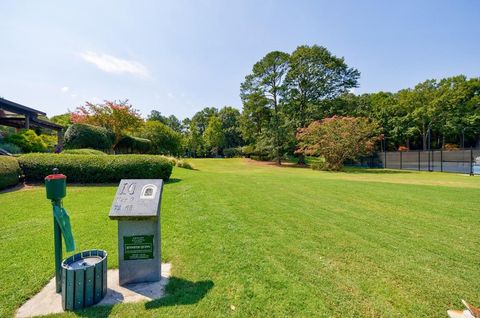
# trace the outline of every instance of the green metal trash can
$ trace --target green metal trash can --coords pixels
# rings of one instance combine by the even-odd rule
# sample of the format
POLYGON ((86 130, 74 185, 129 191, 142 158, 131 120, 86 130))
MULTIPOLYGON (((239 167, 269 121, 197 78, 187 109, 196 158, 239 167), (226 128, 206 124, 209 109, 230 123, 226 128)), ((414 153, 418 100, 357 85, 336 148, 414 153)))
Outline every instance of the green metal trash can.
POLYGON ((64 310, 76 310, 91 306, 97 303, 103 299, 107 292, 107 253, 103 250, 88 250, 73 255, 65 259, 62 263, 62 305, 64 310))

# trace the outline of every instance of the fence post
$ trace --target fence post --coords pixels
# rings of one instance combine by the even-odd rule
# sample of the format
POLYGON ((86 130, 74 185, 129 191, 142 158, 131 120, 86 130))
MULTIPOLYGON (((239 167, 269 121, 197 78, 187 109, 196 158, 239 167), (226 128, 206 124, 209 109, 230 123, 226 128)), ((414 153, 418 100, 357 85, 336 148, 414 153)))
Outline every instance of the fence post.
POLYGON ((403 158, 402 160, 403 151, 400 151, 400 169, 404 168, 403 167, 403 158))
POLYGON ((421 150, 419 150, 418 153, 418 171, 422 170, 421 169, 421 150))
POLYGON ((441 172, 443 172, 443 148, 441 148, 440 151, 440 164, 441 172))
POLYGON ((431 171, 434 171, 434 152, 432 148, 431 153, 431 171))
POLYGON ((473 149, 471 146, 470 151, 470 176, 473 176, 474 175, 473 170, 473 149))
POLYGON ((428 158, 428 170, 430 173, 431 169, 430 159, 431 153, 430 155, 430 150, 427 150, 428 158))
POLYGON ((384 167, 386 170, 387 166, 387 152, 386 147, 385 145, 384 154, 384 167))

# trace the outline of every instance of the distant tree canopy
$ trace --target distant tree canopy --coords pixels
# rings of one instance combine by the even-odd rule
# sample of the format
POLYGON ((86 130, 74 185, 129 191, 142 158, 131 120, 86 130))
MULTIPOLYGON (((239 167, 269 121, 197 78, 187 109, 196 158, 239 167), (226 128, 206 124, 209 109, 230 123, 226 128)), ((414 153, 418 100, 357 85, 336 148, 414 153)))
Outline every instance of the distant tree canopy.
POLYGON ((180 133, 183 132, 184 128, 182 123, 176 116, 172 115, 171 115, 167 117, 162 115, 160 111, 154 110, 152 110, 150 114, 147 118, 148 121, 156 121, 160 122, 169 127, 175 131, 180 133))
POLYGON ((303 127, 324 112, 323 101, 333 99, 347 92, 351 88, 358 86, 359 73, 356 69, 350 68, 345 64, 344 59, 333 56, 325 47, 315 46, 300 46, 290 55, 286 53, 277 51, 270 52, 253 66, 251 74, 247 75, 240 88, 240 94, 244 107, 242 126, 242 131, 244 138, 254 145, 257 151, 265 153, 274 158, 279 165, 283 156, 287 153, 291 153, 296 144, 295 137, 296 130, 303 127))
MULTIPOLYGON (((152 110, 145 121, 127 100, 118 102, 106 101, 102 104, 87 103, 72 113, 51 117, 53 122, 66 126, 76 123, 89 124, 102 127, 113 133, 115 137, 110 146, 113 150, 119 141, 125 138, 121 146, 125 148, 156 153, 195 157, 244 155, 273 160, 280 164, 282 159, 295 155, 300 163, 304 162, 304 156, 309 151, 298 151, 306 144, 299 133, 315 122, 322 123, 325 118, 368 118, 370 125, 365 125, 384 136, 382 144, 376 142, 376 150, 418 149, 480 146, 480 78, 467 78, 462 75, 441 79, 429 79, 413 87, 394 92, 383 92, 355 95, 351 90, 359 86, 360 71, 346 64, 345 58, 335 56, 326 47, 315 45, 300 45, 291 53, 276 51, 269 52, 252 66, 251 70, 240 85, 241 111, 231 106, 221 108, 205 107, 189 118, 180 119, 173 115, 165 116, 158 110, 152 110), (134 138, 144 138, 150 140, 150 144, 134 138)), ((10 134, 4 128, 0 133, 5 136, 10 134)))
POLYGON ((456 144, 461 147, 462 143, 467 147, 478 145, 480 134, 480 78, 474 78, 468 79, 462 75, 436 80, 427 80, 410 89, 403 89, 395 93, 381 92, 361 95, 345 94, 334 100, 329 102, 329 111, 327 116, 338 115, 364 116, 375 120, 382 129, 389 150, 397 150, 401 145, 409 149, 427 149, 430 141, 430 148, 438 149, 443 147, 447 144, 456 144))
MULTIPOLYGON (((468 79, 463 75, 437 80, 427 80, 410 89, 404 89, 395 93, 385 92, 357 95, 350 92, 352 88, 358 87, 359 71, 348 66, 343 58, 335 57, 326 48, 316 45, 310 46, 302 45, 290 54, 277 51, 270 52, 253 66, 252 71, 240 86, 240 94, 243 105, 239 126, 243 141, 257 153, 275 160, 279 163, 283 156, 294 154, 299 145, 297 131, 308 126, 311 122, 335 116, 366 117, 379 127, 385 138, 385 144, 388 150, 396 150, 401 146, 407 149, 441 148, 448 144, 455 144, 466 147, 480 145, 480 78, 468 79)), ((296 152, 301 163, 304 152, 296 152)))
POLYGON ((143 121, 139 114, 138 110, 134 109, 132 105, 128 104, 128 100, 122 101, 106 101, 102 104, 95 104, 88 102, 83 106, 78 107, 75 112, 71 113, 71 121, 74 123, 80 123, 93 125, 103 127, 113 132, 115 136, 115 139, 112 148, 124 137, 135 132, 141 125, 143 121))
POLYGON ((197 157, 223 155, 223 150, 239 147, 244 144, 240 129, 240 111, 230 106, 226 106, 219 110, 213 107, 207 107, 198 112, 190 119, 184 120, 184 124, 188 126, 185 137, 185 142, 186 154, 190 156, 197 157))

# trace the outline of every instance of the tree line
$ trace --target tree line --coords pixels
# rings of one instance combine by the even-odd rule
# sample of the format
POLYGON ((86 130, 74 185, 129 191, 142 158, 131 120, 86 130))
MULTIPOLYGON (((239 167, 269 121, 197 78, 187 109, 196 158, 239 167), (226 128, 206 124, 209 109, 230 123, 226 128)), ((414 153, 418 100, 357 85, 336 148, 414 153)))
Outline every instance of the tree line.
MULTIPOLYGON (((274 160, 279 163, 288 156, 296 155, 300 163, 304 160, 298 133, 312 123, 336 116, 365 118, 375 127, 383 142, 377 142, 374 147, 378 150, 417 149, 476 146, 480 144, 480 78, 468 78, 462 75, 436 80, 427 80, 411 88, 403 89, 397 92, 381 92, 356 95, 351 91, 359 85, 360 72, 355 68, 348 66, 344 58, 333 55, 327 48, 316 45, 301 45, 291 53, 271 51, 254 64, 251 71, 240 85, 241 111, 229 105, 222 108, 206 107, 189 118, 181 120, 174 115, 164 116, 159 110, 152 110, 145 120, 129 105, 137 120, 133 120, 135 127, 127 131, 131 136, 151 139, 156 145, 156 152, 195 157, 243 155, 274 160)), ((51 119, 63 125, 83 112, 81 107, 69 116, 65 115, 56 116, 51 119)), ((101 121, 100 126, 109 126, 101 121)), ((86 103, 91 108, 96 105, 86 103)), ((119 132, 117 140, 121 137, 119 132)))

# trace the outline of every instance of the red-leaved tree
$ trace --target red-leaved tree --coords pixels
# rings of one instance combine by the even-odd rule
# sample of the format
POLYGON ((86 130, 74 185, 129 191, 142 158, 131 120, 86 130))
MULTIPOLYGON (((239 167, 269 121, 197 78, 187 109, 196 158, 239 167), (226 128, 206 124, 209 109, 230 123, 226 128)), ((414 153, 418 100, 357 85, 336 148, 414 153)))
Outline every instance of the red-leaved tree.
POLYGON ((143 121, 138 110, 134 109, 132 105, 128 104, 128 100, 122 101, 106 101, 102 104, 95 104, 88 102, 83 106, 78 107, 75 111, 71 113, 71 121, 74 123, 81 123, 94 125, 103 127, 112 131, 115 135, 115 140, 112 148, 120 141, 122 137, 133 132, 140 127, 143 121))
POLYGON ((359 117, 340 117, 334 116, 334 117, 312 122, 308 127, 301 129, 297 132, 297 139, 300 145, 295 152, 310 156, 324 157, 325 161, 325 169, 336 171, 340 170, 346 160, 354 159, 362 155, 369 155, 374 149, 375 142, 379 139, 379 128, 377 124, 370 122, 367 118, 359 117))

